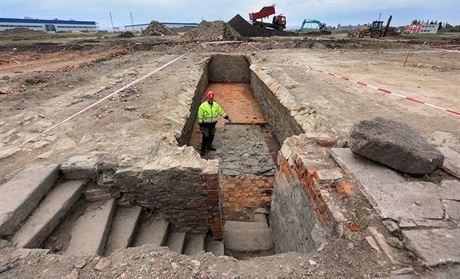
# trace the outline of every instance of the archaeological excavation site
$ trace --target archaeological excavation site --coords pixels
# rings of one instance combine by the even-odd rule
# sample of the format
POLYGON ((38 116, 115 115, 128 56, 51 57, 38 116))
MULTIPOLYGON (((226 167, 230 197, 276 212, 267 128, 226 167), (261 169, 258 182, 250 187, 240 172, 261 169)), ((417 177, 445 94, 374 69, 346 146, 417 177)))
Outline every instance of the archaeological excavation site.
MULTIPOLYGON (((460 94, 457 80, 460 69, 459 38, 434 40, 428 43, 414 37, 394 39, 348 38, 318 35, 310 36, 275 30, 258 33, 239 16, 228 22, 204 22, 191 31, 148 36, 86 35, 80 39, 14 40, 0 37, 0 278, 424 278, 458 278, 460 271, 460 94), (218 117, 212 144, 206 150, 203 140, 207 135, 199 118, 201 106, 210 102, 209 91, 224 113, 218 117)), ((166 32, 152 22, 150 33, 166 32)))

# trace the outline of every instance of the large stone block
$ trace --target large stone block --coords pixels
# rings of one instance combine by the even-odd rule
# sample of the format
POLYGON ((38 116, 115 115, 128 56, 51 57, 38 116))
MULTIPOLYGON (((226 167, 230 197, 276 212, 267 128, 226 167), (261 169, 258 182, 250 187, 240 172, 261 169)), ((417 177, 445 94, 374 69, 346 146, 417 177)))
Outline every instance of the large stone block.
POLYGON ((26 168, 10 180, 4 184, 0 185, 0 236, 12 234, 21 222, 26 219, 43 197, 55 183, 59 175, 59 167, 56 163, 51 165, 32 165, 26 168))
POLYGON ((448 263, 456 264, 460 263, 460 229, 442 229, 420 230, 415 230, 403 231, 403 235, 405 239, 404 243, 406 247, 417 255, 425 263, 430 266, 436 266, 442 264, 450 264, 448 263))
POLYGON ((38 248, 42 243, 63 219, 80 197, 82 189, 87 181, 79 180, 73 180, 60 183, 57 185, 48 193, 35 210, 27 219, 23 225, 13 237, 13 241, 19 248, 38 248))
POLYGON ((431 172, 443 164, 444 157, 435 147, 431 145, 413 129, 406 124, 383 118, 378 117, 371 120, 361 121, 353 126, 351 132, 351 149, 353 153, 363 156, 402 172, 413 174, 425 174, 431 172))

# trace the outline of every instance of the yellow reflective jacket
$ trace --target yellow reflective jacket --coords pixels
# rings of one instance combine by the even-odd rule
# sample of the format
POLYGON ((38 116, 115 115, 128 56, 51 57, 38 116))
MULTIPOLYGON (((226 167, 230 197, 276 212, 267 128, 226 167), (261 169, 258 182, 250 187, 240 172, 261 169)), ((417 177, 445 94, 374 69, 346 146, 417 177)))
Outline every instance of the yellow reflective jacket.
POLYGON ((198 115, 197 120, 198 118, 198 123, 213 123, 217 122, 218 118, 218 116, 222 116, 224 117, 227 115, 217 102, 213 102, 213 103, 214 104, 210 105, 207 100, 200 105, 200 106, 198 110, 198 115))

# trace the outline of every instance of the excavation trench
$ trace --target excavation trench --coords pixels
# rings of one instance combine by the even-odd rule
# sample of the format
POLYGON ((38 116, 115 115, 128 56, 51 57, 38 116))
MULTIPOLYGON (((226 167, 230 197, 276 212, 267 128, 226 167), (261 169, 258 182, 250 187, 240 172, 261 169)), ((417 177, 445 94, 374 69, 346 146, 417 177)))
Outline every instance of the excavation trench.
POLYGON ((302 184, 306 177, 300 172, 289 169, 279 151, 281 145, 287 138, 303 133, 302 129, 279 98, 250 66, 250 61, 244 56, 214 55, 206 62, 194 93, 189 115, 177 140, 180 146, 189 145, 198 150, 201 140, 201 136, 196 118, 199 105, 204 102, 207 90, 214 90, 218 102, 231 118, 231 122, 219 119, 214 144, 218 151, 207 152, 200 160, 191 148, 178 148, 188 153, 186 160, 158 157, 158 161, 140 166, 117 168, 103 164, 94 168, 85 157, 79 157, 76 163, 71 160, 60 167, 64 177, 53 182, 52 192, 41 201, 47 206, 38 205, 35 211, 36 219, 52 217, 44 227, 36 226, 43 221, 27 225, 27 219, 24 225, 29 231, 15 233, 13 240, 22 240, 24 245, 17 247, 38 248, 47 248, 54 252, 72 255, 99 254, 106 255, 117 249, 148 244, 167 246, 180 253, 192 255, 204 250, 220 255, 224 253, 242 259, 257 256, 290 251, 308 252, 318 246, 327 234, 329 221, 319 215, 326 213, 323 205, 315 202, 317 188, 307 189, 312 183, 302 184), (69 191, 68 180, 82 188, 67 193, 69 200, 62 200, 62 207, 52 209, 57 210, 55 216, 51 216, 46 206, 53 208, 54 196, 62 199, 63 191, 69 191), (89 180, 89 184, 81 185, 82 179, 89 180), (82 192, 84 199, 77 201, 82 192))
MULTIPOLYGON (((315 211, 311 208, 308 197, 300 183, 292 183, 296 178, 290 178, 289 182, 275 178, 278 168, 278 154, 281 144, 286 138, 303 133, 302 129, 292 116, 287 108, 281 104, 278 98, 250 67, 248 59, 243 56, 216 55, 211 57, 204 69, 204 76, 196 93, 188 123, 193 129, 186 127, 187 134, 183 134, 182 142, 194 147, 199 153, 201 146, 201 134, 196 119, 196 113, 200 104, 206 100, 206 93, 210 90, 216 94, 216 100, 231 118, 231 123, 222 119, 218 121, 214 143, 218 151, 208 151, 202 158, 210 160, 219 159, 219 204, 224 225, 224 239, 227 253, 239 258, 245 258, 277 252, 294 251, 306 252, 317 246, 325 233, 323 227, 319 224, 315 211), (282 184, 283 191, 278 191, 274 214, 264 217, 275 225, 271 232, 275 245, 270 249, 253 253, 242 253, 238 246, 233 250, 228 231, 234 229, 232 221, 257 222, 261 220, 258 213, 262 207, 270 214, 275 183, 282 184), (286 213, 290 210, 302 212, 299 220, 294 216, 282 216, 282 212, 286 213), (289 236, 290 233, 295 239, 283 243, 277 247, 278 240, 289 236), (289 205, 289 199, 293 199, 294 203, 289 205), (232 222, 232 227, 226 225, 232 222), (293 208, 299 206, 306 208, 293 208)), ((240 236, 250 235, 251 230, 244 231, 244 227, 240 236)), ((264 241, 263 237, 255 237, 253 241, 264 241)))

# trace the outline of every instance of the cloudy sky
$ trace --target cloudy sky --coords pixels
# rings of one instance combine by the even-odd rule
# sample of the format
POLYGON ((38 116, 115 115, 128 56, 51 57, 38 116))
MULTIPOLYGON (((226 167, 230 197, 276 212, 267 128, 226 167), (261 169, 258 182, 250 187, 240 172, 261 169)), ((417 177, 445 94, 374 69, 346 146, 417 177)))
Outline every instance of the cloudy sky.
POLYGON ((452 24, 460 24, 460 0, 441 0, 437 1, 427 0, 290 0, 272 0, 262 1, 240 0, 134 0, 128 1, 114 0, 110 1, 106 0, 0 0, 0 17, 9 17, 22 18, 26 16, 37 18, 52 19, 52 18, 84 20, 96 20, 101 28, 108 28, 110 24, 109 12, 111 10, 115 26, 122 27, 130 23, 130 12, 132 12, 135 24, 146 23, 154 19, 163 22, 199 22, 203 19, 208 20, 228 20, 238 13, 247 18, 249 12, 257 11, 265 5, 276 3, 277 13, 281 13, 287 16, 288 26, 299 26, 304 18, 310 18, 317 19, 332 26, 365 23, 378 19, 380 12, 384 21, 392 14, 394 25, 404 25, 415 19, 423 19, 447 21, 452 24))

